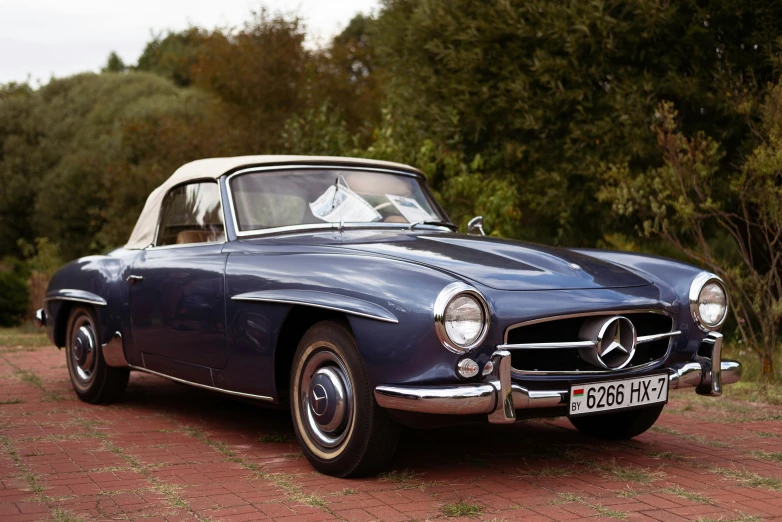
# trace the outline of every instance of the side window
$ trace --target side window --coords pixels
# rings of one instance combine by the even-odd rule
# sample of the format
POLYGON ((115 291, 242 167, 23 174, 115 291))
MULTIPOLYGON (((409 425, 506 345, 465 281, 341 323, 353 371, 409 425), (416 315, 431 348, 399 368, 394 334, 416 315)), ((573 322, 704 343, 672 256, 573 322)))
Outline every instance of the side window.
POLYGON ((168 193, 163 203, 157 238, 156 246, 224 241, 225 234, 218 183, 212 182, 197 182, 176 187, 168 193))

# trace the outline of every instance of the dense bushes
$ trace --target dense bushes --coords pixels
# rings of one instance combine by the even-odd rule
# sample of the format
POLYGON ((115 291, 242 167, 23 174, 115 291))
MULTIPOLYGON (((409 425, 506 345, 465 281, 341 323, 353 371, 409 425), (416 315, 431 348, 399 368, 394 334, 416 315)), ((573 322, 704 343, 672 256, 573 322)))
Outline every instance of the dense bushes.
POLYGON ((4 327, 13 326, 21 322, 27 312, 28 300, 28 292, 26 279, 14 270, 0 270, 0 327, 4 327))

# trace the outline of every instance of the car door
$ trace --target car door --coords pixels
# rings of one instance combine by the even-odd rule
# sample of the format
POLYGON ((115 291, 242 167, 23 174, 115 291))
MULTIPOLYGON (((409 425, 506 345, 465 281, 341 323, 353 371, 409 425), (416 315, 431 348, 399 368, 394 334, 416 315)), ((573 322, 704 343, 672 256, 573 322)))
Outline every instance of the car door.
POLYGON ((142 250, 134 262, 129 276, 131 308, 131 327, 136 352, 141 354, 144 367, 167 374, 180 373, 179 369, 188 367, 182 363, 212 368, 223 368, 227 362, 224 271, 227 254, 222 252, 225 239, 223 215, 218 184, 213 181, 201 181, 177 186, 171 189, 163 201, 154 245, 142 250))

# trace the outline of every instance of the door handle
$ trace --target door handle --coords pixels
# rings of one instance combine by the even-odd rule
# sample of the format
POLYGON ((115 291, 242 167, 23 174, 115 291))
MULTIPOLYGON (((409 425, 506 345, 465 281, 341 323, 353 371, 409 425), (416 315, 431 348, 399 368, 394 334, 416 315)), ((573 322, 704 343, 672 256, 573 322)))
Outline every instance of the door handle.
POLYGON ((131 285, 136 283, 139 282, 143 281, 143 276, 135 275, 130 274, 126 279, 131 285))

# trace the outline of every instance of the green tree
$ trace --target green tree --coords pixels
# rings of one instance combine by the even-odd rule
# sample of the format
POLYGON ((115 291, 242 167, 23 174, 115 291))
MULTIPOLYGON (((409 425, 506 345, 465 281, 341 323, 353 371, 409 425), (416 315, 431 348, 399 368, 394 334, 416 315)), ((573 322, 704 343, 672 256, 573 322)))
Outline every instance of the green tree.
POLYGON ((669 101, 661 104, 653 125, 663 160, 662 166, 635 174, 627 163, 609 166, 603 176, 606 184, 600 196, 600 200, 610 202, 616 215, 640 221, 637 232, 646 237, 658 237, 692 261, 720 275, 726 282, 731 298, 731 306, 741 341, 755 351, 761 360, 763 377, 774 378, 773 359, 780 342, 780 326, 782 322, 782 86, 776 86, 759 109, 762 117, 758 126, 753 128, 759 142, 740 165, 726 165, 723 161, 724 151, 720 144, 702 132, 687 137, 678 127, 678 114, 669 101))
MULTIPOLYGON (((642 0, 593 2, 546 0, 513 0, 501 2, 474 2, 467 0, 386 0, 372 29, 372 40, 387 78, 387 105, 403 134, 398 135, 403 158, 429 138, 440 149, 462 155, 469 162, 480 154, 484 174, 506 180, 518 190, 518 208, 507 216, 506 228, 516 237, 573 245, 593 245, 612 224, 612 216, 594 199, 599 183, 596 175, 604 162, 626 161, 635 168, 659 163, 654 135, 648 125, 659 99, 673 100, 680 109, 687 132, 708 131, 724 145, 726 163, 738 159, 750 131, 745 119, 736 109, 736 100, 758 100, 778 72, 782 14, 777 4, 755 1, 737 3, 729 0, 665 2, 642 0)), ((450 177, 435 177, 436 183, 447 183, 450 177)))
POLYGON ((116 53, 117 52, 112 51, 109 56, 106 65, 100 70, 103 72, 110 72, 119 73, 124 72, 128 69, 124 62, 116 53))

